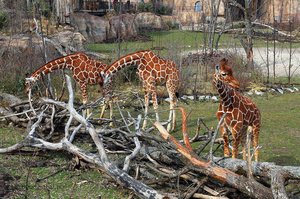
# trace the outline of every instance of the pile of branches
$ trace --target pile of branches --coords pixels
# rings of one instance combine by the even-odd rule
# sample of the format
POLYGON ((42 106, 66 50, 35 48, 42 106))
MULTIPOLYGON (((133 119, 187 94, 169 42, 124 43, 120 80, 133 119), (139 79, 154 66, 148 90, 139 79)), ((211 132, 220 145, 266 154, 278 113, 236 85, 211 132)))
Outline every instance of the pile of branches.
POLYGON ((32 147, 58 151, 64 150, 72 154, 82 161, 95 165, 112 178, 116 182, 123 187, 131 190, 137 196, 141 198, 265 198, 288 198, 300 193, 286 193, 285 185, 296 183, 300 181, 300 167, 280 166, 265 162, 254 162, 235 159, 213 157, 213 146, 218 128, 214 132, 208 129, 202 134, 199 129, 193 138, 189 138, 186 126, 187 115, 184 109, 180 108, 182 115, 182 130, 183 140, 178 140, 167 132, 163 124, 159 122, 154 122, 153 127, 145 130, 140 130, 141 114, 134 118, 128 113, 124 113, 117 104, 121 116, 121 120, 94 120, 89 114, 84 118, 74 106, 74 96, 69 76, 66 77, 69 94, 69 99, 67 103, 46 98, 42 98, 40 102, 32 104, 30 100, 11 107, 7 110, 5 118, 13 123, 17 121, 19 125, 27 125, 27 136, 15 145, 0 149, 0 153, 9 153, 25 147, 32 147), (74 143, 74 139, 79 139, 82 134, 90 137, 95 147, 91 151, 84 150, 74 143), (208 155, 203 153, 206 146, 210 146, 208 155), (197 150, 191 147, 192 143, 198 143, 197 150), (109 127, 110 122, 114 123, 115 128, 109 127), (59 129, 62 134, 54 136, 59 129), (22 112, 12 114, 16 110, 22 112), (201 157, 205 155, 208 159, 201 157))

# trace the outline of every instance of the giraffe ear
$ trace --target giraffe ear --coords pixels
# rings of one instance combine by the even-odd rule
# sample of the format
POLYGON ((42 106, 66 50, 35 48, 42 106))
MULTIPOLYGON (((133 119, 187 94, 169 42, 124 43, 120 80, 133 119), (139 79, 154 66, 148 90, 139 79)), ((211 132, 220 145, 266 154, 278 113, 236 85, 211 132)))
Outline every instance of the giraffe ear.
POLYGON ((105 78, 105 74, 104 71, 101 71, 100 74, 103 79, 105 78))
POLYGON ((104 85, 106 84, 110 81, 111 75, 112 74, 107 74, 103 71, 101 71, 101 74, 100 72, 102 79, 103 77, 103 81, 104 85))
POLYGON ((232 77, 229 82, 229 85, 233 87, 234 88, 239 89, 240 88, 240 84, 238 80, 237 80, 233 77, 232 77))
POLYGON ((222 61, 220 62, 223 62, 223 64, 227 64, 228 63, 228 59, 224 58, 220 60, 222 61))

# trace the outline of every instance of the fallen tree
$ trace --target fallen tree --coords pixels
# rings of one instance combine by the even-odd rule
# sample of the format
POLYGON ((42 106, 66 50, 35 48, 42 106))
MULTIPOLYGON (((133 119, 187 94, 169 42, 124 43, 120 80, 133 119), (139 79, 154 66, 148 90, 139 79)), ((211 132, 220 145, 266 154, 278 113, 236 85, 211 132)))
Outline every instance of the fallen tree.
MULTIPOLYGON (((70 80, 67 76, 67 85, 69 93, 69 99, 67 103, 44 98, 38 103, 31 103, 34 110, 27 110, 31 107, 27 101, 7 107, 3 117, 11 122, 22 122, 27 125, 27 135, 24 139, 12 146, 0 148, 0 153, 9 153, 25 147, 33 147, 58 151, 65 150, 84 161, 97 166, 123 187, 132 190, 139 198, 272 198, 287 198, 292 197, 294 193, 287 193, 285 185, 300 182, 300 167, 279 166, 265 162, 255 162, 251 163, 252 176, 245 177, 249 170, 249 166, 246 161, 228 158, 224 159, 215 157, 210 160, 205 160, 200 157, 203 150, 210 142, 213 134, 209 129, 203 134, 198 132, 191 140, 188 135, 186 126, 187 114, 181 109, 183 121, 182 131, 183 135, 183 141, 179 141, 169 134, 161 123, 155 121, 154 126, 144 131, 140 130, 141 115, 134 119, 128 112, 126 118, 119 105, 121 119, 113 121, 115 128, 108 128, 110 120, 102 120, 101 124, 90 116, 83 118, 74 107, 74 98, 70 80), (74 144, 74 139, 80 139, 79 135, 84 136, 89 135, 98 152, 87 151, 74 144), (54 136, 53 132, 58 130, 62 132, 58 142, 54 142, 54 136), (194 151, 190 142, 200 142, 199 148, 194 151), (118 160, 110 158, 110 154, 119 155, 118 160), (20 110, 19 114, 13 111, 20 110), (157 135, 158 131, 161 136, 157 135)), ((98 99, 97 105, 104 102, 98 99)))

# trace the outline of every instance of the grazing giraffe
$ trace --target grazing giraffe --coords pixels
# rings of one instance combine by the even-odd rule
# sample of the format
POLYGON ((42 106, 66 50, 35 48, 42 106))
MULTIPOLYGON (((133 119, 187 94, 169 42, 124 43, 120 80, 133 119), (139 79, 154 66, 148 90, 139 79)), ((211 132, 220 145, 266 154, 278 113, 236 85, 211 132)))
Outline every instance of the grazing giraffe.
POLYGON ((241 142, 243 149, 243 159, 246 160, 246 154, 245 143, 247 134, 247 130, 251 132, 252 142, 253 147, 255 151, 254 156, 256 161, 258 161, 258 142, 261 120, 260 112, 257 106, 248 98, 244 96, 238 91, 239 83, 233 76, 232 68, 228 64, 228 60, 223 58, 217 66, 216 64, 214 78, 213 82, 219 94, 220 98, 220 102, 218 110, 216 114, 219 121, 225 112, 226 114, 223 121, 220 126, 220 130, 222 134, 224 141, 224 156, 229 157, 230 153, 229 148, 228 131, 231 131, 233 140, 232 158, 237 158, 239 144, 241 142))
MULTIPOLYGON (((71 54, 51 61, 42 66, 34 72, 33 72, 29 78, 26 78, 25 87, 25 91, 28 93, 34 83, 42 77, 42 75, 45 75, 59 69, 63 69, 67 68, 71 70, 73 74, 73 77, 80 87, 82 94, 82 98, 83 104, 86 104, 88 100, 87 91, 87 85, 99 84, 101 88, 103 85, 103 80, 99 72, 104 71, 107 65, 99 61, 90 58, 85 54, 81 52, 76 52, 78 53, 71 54)), ((102 117, 105 111, 102 109, 100 117, 102 117)), ((110 117, 112 114, 112 108, 110 111, 110 117)))
POLYGON ((169 119, 170 123, 168 125, 167 130, 174 130, 175 126, 175 119, 176 117, 174 108, 175 108, 177 99, 176 94, 179 84, 179 71, 176 67, 175 63, 169 60, 165 60, 159 57, 149 50, 145 50, 132 53, 124 56, 110 65, 102 74, 104 81, 104 92, 108 97, 111 90, 110 85, 111 85, 112 77, 115 73, 127 66, 137 66, 137 72, 139 77, 142 82, 144 91, 145 105, 145 117, 142 128, 145 129, 147 124, 147 117, 149 106, 149 101, 150 95, 152 95, 153 105, 156 115, 156 120, 159 121, 158 108, 157 96, 156 87, 157 84, 165 84, 170 98, 170 108, 169 119), (172 123, 172 129, 170 128, 172 123))

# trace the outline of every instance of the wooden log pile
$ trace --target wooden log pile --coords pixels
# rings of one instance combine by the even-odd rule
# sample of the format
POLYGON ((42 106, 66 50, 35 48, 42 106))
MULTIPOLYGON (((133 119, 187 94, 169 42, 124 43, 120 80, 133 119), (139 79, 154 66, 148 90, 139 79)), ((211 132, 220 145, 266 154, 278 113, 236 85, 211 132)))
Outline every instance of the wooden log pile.
POLYGON ((134 117, 119 108, 121 119, 113 121, 114 128, 109 127, 110 120, 104 120, 100 122, 89 115, 85 118, 79 114, 80 110, 74 107, 74 96, 69 77, 66 77, 69 94, 69 99, 67 103, 46 98, 42 98, 39 102, 35 102, 30 105, 29 101, 11 105, 2 110, 2 117, 14 124, 26 128, 27 135, 24 139, 12 146, 0 148, 0 153, 8 153, 26 147, 33 147, 58 151, 65 150, 72 154, 80 160, 98 167, 120 185, 130 190, 137 196, 141 198, 262 198, 284 198, 299 197, 299 189, 287 192, 285 188, 288 184, 296 184, 300 182, 300 167, 280 166, 266 162, 248 162, 237 159, 214 157, 206 154, 204 149, 210 145, 215 133, 207 128, 204 134, 198 131, 193 138, 189 137, 186 126, 187 115, 184 109, 180 108, 182 115, 182 128, 183 140, 179 140, 167 132, 162 123, 156 121, 150 129, 140 130, 141 116, 134 117), (82 148, 78 144, 74 144, 74 139, 82 139, 83 137, 94 145, 94 149, 89 151, 82 148), (195 148, 195 143, 200 147, 195 148))

